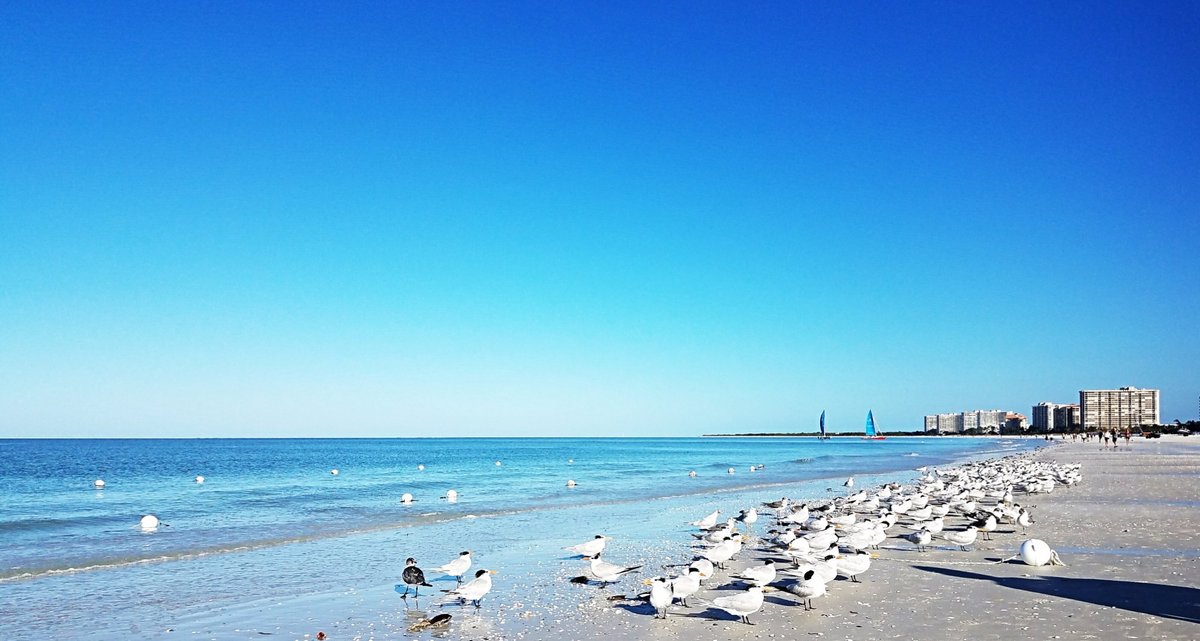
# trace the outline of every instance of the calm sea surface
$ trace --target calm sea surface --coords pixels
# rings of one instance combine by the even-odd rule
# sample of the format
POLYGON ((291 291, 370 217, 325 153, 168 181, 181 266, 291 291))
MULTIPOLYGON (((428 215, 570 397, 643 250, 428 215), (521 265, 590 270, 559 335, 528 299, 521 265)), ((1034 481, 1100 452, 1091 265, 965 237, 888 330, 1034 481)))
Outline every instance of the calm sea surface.
POLYGON ((134 440, 0 440, 0 483, 0 629, 26 631, 29 637, 112 638, 114 629, 96 625, 115 621, 121 636, 155 637, 192 617, 257 598, 301 597, 329 590, 329 581, 377 588, 394 582, 405 555, 416 555, 428 566, 440 565, 463 547, 530 575, 545 562, 563 563, 552 551, 602 532, 643 544, 714 506, 737 512, 726 503, 807 494, 819 497, 850 473, 868 480, 967 458, 1016 452, 1037 442, 974 438, 892 438, 882 442, 847 438, 539 439, 494 439, 134 440), (151 533, 137 525, 145 514, 155 514, 164 524, 151 533), (459 492, 456 504, 442 499, 451 488, 459 492), (406 507, 399 499, 408 492, 417 500, 406 507), (92 489, 96 478, 106 481, 104 490, 92 489))

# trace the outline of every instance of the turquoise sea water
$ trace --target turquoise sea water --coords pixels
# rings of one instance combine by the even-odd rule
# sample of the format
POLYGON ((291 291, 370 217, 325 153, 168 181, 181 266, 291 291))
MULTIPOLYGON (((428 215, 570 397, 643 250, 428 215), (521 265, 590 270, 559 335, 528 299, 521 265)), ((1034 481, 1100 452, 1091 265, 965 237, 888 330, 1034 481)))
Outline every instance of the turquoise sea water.
POLYGON ((393 587, 405 556, 415 556, 428 568, 449 560, 461 549, 472 549, 479 567, 490 566, 505 573, 491 599, 500 601, 542 581, 581 569, 562 557, 561 548, 602 532, 615 537, 609 555, 647 556, 680 532, 682 524, 718 507, 726 511, 783 495, 821 497, 852 473, 862 482, 907 475, 917 466, 1019 451, 1036 441, 957 438, 894 438, 886 440, 784 438, 605 439, 494 439, 140 440, 4 440, 0 522, 0 628, 33 638, 158 637, 192 625, 216 627, 206 638, 253 638, 208 619, 216 611, 246 625, 308 599, 334 600, 351 588, 360 596, 338 606, 364 620, 396 607, 393 587), (156 514, 164 524, 151 533, 137 526, 144 514, 156 514), (456 504, 442 499, 451 488, 460 494, 456 504), (400 503, 406 491, 416 498, 411 506, 400 503), (106 481, 104 490, 92 489, 96 478, 106 481))

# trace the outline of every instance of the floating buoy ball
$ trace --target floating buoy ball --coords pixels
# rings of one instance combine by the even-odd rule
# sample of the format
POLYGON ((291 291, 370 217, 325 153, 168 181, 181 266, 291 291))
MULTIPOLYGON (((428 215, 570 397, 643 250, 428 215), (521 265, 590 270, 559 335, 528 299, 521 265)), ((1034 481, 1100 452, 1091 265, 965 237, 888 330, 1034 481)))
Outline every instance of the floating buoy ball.
POLYGON ((502 465, 502 462, 498 460, 496 461, 495 462, 495 466, 499 467, 500 466, 502 465))
POLYGON ((689 477, 693 478, 697 477, 697 472, 693 470, 694 471, 690 471, 688 474, 689 477))
POLYGON ((195 477, 195 483, 199 484, 203 484, 205 481, 205 477, 201 475, 199 475, 195 477))
POLYGON ((1061 562, 1055 563, 1056 556, 1053 550, 1049 547, 1047 543, 1039 539, 1030 539, 1021 544, 1019 554, 1023 562, 1031 566, 1042 566, 1048 564, 1061 564, 1061 562))
POLYGON ((337 469, 332 469, 330 472, 330 474, 335 476, 339 474, 339 470, 337 469))
POLYGON ((413 495, 410 493, 404 493, 401 499, 402 503, 408 504, 413 501, 413 495))
POLYGON ((420 471, 424 471, 425 470, 425 466, 423 464, 419 464, 416 468, 420 471))
POLYGON ((568 464, 573 464, 573 459, 568 459, 568 464))
POLYGON ((568 488, 569 487, 575 487, 577 483, 573 480, 568 480, 566 484, 568 488))
POLYGON ((731 467, 727 470, 728 475, 729 474, 735 474, 735 468, 731 467))
POLYGON ((98 479, 93 482, 93 484, 94 488, 98 489, 102 489, 105 487, 105 483, 102 479, 98 479))
POLYGON ((160 521, 155 515, 144 515, 140 521, 140 527, 144 530, 154 530, 158 528, 160 521))
POLYGON ((456 502, 458 495, 456 490, 451 489, 447 491, 445 498, 450 502, 456 502))

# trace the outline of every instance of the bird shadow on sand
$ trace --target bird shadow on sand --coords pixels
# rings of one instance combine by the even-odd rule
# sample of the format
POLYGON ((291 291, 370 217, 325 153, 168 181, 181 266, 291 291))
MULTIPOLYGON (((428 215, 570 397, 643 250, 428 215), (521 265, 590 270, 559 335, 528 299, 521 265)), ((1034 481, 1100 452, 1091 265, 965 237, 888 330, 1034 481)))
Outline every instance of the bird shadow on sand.
POLYGON ((648 602, 642 601, 640 602, 630 602, 618 603, 613 607, 635 614, 652 616, 656 614, 656 609, 648 602))
POLYGON ((682 613, 672 611, 671 616, 675 616, 687 618, 697 618, 710 620, 729 621, 739 621, 738 617, 714 607, 706 607, 705 609, 698 611, 682 613))
POLYGON ((1136 612, 1164 618, 1200 624, 1200 589, 1182 586, 1104 579, 1060 577, 1052 576, 1028 578, 1024 577, 995 577, 977 573, 941 567, 913 566, 917 569, 957 578, 992 581, 1000 586, 1136 612))

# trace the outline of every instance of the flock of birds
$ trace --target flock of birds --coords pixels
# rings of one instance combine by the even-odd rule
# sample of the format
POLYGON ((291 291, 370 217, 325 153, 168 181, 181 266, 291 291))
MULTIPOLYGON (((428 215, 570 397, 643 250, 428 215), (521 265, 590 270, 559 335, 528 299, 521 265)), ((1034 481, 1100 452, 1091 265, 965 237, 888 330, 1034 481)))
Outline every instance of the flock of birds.
MULTIPOLYGON (((921 474, 913 485, 888 484, 869 490, 854 491, 853 477, 844 482, 847 494, 830 500, 802 502, 785 498, 740 510, 736 516, 722 520, 719 509, 689 524, 694 530, 688 552, 694 560, 682 565, 663 565, 683 570, 674 576, 659 576, 642 581, 650 590, 632 597, 616 595, 609 600, 644 600, 652 606, 656 618, 666 618, 672 606, 691 607, 693 603, 726 612, 745 623, 763 608, 765 593, 776 591, 794 596, 806 611, 813 608, 813 601, 826 595, 837 576, 855 582, 871 568, 874 551, 890 537, 901 537, 922 553, 931 549, 969 549, 981 536, 987 540, 1004 523, 1024 530, 1034 523, 1029 509, 1016 501, 1018 496, 1052 492, 1056 487, 1076 485, 1082 478, 1079 464, 1060 465, 1012 457, 943 470, 918 468, 921 474), (734 590, 732 594, 710 598, 698 596, 706 585, 716 584, 731 562, 755 550, 761 562, 726 575, 722 591, 734 590), (756 523, 771 518, 775 525, 761 537, 753 536, 756 523), (944 541, 948 546, 934 548, 934 540, 944 541)), ((607 561, 609 537, 600 535, 565 550, 586 560, 589 575, 572 578, 571 582, 611 585, 643 569, 640 565, 627 566, 607 561)), ((491 570, 478 570, 468 583, 460 583, 471 567, 470 552, 465 552, 436 570, 458 580, 458 587, 444 591, 443 605, 455 601, 480 607, 481 600, 492 589, 491 570)), ((409 588, 431 587, 413 559, 408 559, 403 575, 406 598, 409 588)))

